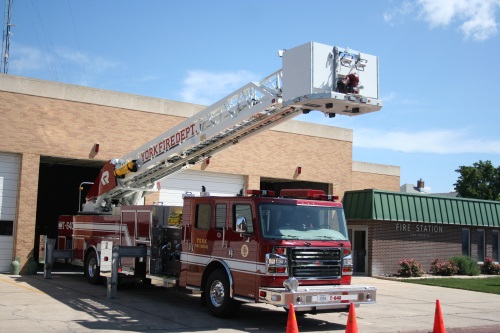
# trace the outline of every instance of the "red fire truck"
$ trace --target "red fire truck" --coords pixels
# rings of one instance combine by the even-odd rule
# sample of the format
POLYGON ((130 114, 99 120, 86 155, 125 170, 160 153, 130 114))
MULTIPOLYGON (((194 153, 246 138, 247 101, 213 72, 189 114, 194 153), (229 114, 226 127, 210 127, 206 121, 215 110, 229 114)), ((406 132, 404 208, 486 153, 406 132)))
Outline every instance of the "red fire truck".
POLYGON ((123 158, 107 162, 90 189, 78 215, 59 217, 58 249, 71 251, 71 263, 82 265, 89 282, 97 283, 105 267, 109 268, 110 256, 108 249, 114 245, 146 248, 146 257, 120 257, 118 273, 146 282, 179 286, 200 291, 210 311, 216 316, 225 317, 234 313, 242 302, 262 302, 286 308, 292 303, 297 312, 348 311, 349 303, 362 304, 375 303, 376 288, 351 285, 352 265, 351 252, 342 205, 331 196, 316 190, 283 190, 277 196, 269 191, 255 190, 229 197, 211 197, 203 189, 200 196, 185 195, 183 208, 158 205, 141 205, 141 200, 148 191, 156 191, 156 181, 204 161, 223 149, 299 114, 317 110, 330 117, 340 114, 352 116, 380 110, 382 104, 378 97, 378 66, 376 57, 346 49, 315 43, 308 43, 280 53, 283 59, 283 69, 256 83, 250 83, 237 91, 140 147, 123 158), (348 75, 355 78, 347 92, 345 86, 348 75))
POLYGON ((182 214, 182 221, 179 226, 177 219, 168 218, 171 207, 154 205, 121 207, 119 215, 105 216, 61 216, 59 242, 60 247, 68 245, 72 247, 75 260, 85 261, 85 271, 90 282, 97 283, 99 276, 99 259, 100 245, 104 240, 123 245, 147 247, 149 255, 144 263, 135 258, 121 258, 120 272, 147 281, 164 285, 166 281, 190 289, 201 290, 205 301, 211 312, 219 317, 233 314, 242 302, 263 302, 287 308, 292 303, 297 312, 308 312, 348 310, 349 303, 362 304, 375 303, 376 289, 369 287, 351 286, 352 265, 350 244, 341 203, 333 201, 334 197, 325 195, 323 191, 301 189, 296 190, 282 190, 278 198, 272 191, 249 191, 250 196, 219 197, 203 196, 185 196, 182 214))

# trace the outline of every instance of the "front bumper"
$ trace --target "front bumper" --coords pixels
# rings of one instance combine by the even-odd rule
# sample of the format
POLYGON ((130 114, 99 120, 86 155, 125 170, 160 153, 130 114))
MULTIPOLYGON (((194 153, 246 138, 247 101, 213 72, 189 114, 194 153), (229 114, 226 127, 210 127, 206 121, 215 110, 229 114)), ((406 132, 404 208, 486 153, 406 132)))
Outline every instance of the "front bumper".
POLYGON ((376 288, 367 286, 345 285, 341 285, 335 286, 329 285, 327 286, 299 286, 298 291, 290 291, 283 288, 271 288, 263 287, 259 288, 260 302, 282 307, 289 309, 290 304, 294 304, 294 310, 298 312, 310 311, 337 310, 348 310, 350 303, 354 303, 357 306, 363 304, 372 304, 376 303, 376 288))

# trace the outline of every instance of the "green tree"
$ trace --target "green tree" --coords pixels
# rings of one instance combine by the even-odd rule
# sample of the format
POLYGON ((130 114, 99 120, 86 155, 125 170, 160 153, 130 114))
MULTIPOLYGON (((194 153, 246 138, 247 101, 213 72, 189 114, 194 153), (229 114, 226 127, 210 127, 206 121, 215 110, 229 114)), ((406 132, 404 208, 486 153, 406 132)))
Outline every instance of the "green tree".
POLYGON ((461 166, 456 170, 460 175, 457 181, 454 185, 457 192, 464 198, 468 198, 500 201, 500 167, 495 168, 489 160, 483 162, 481 161, 473 163, 473 166, 461 166))

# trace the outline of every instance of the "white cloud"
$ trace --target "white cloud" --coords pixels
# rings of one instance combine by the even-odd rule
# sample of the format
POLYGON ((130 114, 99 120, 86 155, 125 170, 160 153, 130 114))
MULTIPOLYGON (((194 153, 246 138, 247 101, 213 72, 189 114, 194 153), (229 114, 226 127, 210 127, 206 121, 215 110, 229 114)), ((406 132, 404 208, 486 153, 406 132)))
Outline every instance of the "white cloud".
POLYGON ((15 44, 10 53, 9 60, 9 70, 17 72, 27 72, 31 70, 37 70, 42 68, 46 66, 47 61, 51 61, 45 54, 38 49, 32 47, 21 45, 15 44))
POLYGON ((77 67, 82 68, 83 65, 88 73, 94 74, 101 73, 107 70, 117 68, 119 65, 119 63, 105 59, 101 57, 87 54, 67 48, 56 48, 55 52, 60 59, 72 67, 77 67))
POLYGON ((33 72, 48 73, 48 77, 56 81, 63 80, 75 84, 89 84, 85 78, 91 79, 97 77, 105 71, 119 67, 119 63, 108 60, 101 57, 87 54, 64 47, 55 48, 53 51, 45 52, 37 48, 20 44, 15 44, 14 51, 10 53, 9 68, 9 72, 16 75, 33 75, 33 72))
POLYGON ((417 0, 421 10, 420 14, 422 19, 428 22, 431 27, 448 26, 455 20, 461 22, 459 29, 462 31, 466 38, 470 38, 478 41, 482 41, 492 37, 497 34, 496 9, 500 7, 500 0, 417 0))
POLYGON ((413 12, 415 5, 410 1, 406 0, 399 4, 399 5, 385 11, 384 11, 383 15, 384 21, 392 25, 404 23, 405 17, 413 12))
POLYGON ((385 102, 391 102, 396 100, 397 96, 397 95, 395 91, 391 91, 386 95, 381 97, 381 100, 385 102))
POLYGON ((442 130, 412 131, 396 131, 392 132, 379 130, 367 129, 356 129, 354 136, 353 145, 357 147, 377 149, 385 149, 410 153, 424 153, 447 154, 470 153, 483 153, 496 154, 500 153, 500 141, 479 137, 474 137, 465 130, 442 130))
POLYGON ((383 16, 384 20, 391 25, 403 23, 416 10, 420 11, 418 17, 429 24, 431 28, 444 27, 450 26, 453 22, 458 22, 460 30, 467 39, 471 39, 477 41, 482 41, 491 38, 497 34, 496 10, 500 8, 500 0, 417 0, 413 2, 406 0, 400 4, 384 11, 383 16))
POLYGON ((208 105, 212 104, 228 94, 250 82, 258 80, 255 74, 242 70, 234 72, 226 72, 218 73, 201 70, 193 70, 188 72, 187 76, 183 83, 183 87, 181 92, 182 100, 186 102, 208 105))

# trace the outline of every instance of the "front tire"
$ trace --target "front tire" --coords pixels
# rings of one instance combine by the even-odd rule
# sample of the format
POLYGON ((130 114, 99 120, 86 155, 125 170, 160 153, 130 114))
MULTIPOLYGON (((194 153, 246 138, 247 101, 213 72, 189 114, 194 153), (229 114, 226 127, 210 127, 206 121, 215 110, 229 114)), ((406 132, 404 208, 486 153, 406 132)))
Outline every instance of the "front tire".
POLYGON ((95 251, 91 251, 88 255, 85 261, 85 274, 89 283, 95 285, 99 283, 101 279, 100 272, 100 268, 98 264, 98 262, 97 255, 95 251))
POLYGON ((204 293, 207 305, 211 313, 215 316, 221 318, 225 318, 233 316, 236 314, 242 304, 230 298, 230 290, 229 279, 225 271, 218 269, 211 273, 207 281, 204 293))

